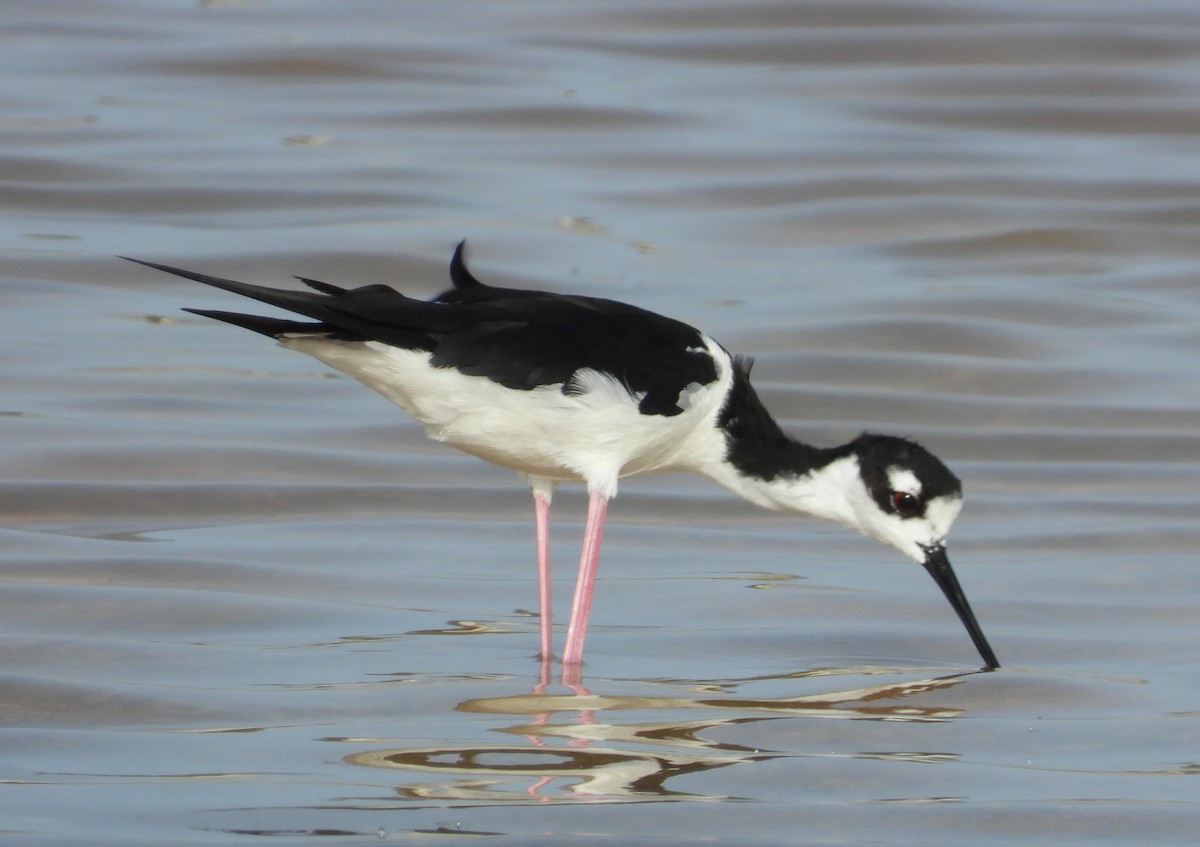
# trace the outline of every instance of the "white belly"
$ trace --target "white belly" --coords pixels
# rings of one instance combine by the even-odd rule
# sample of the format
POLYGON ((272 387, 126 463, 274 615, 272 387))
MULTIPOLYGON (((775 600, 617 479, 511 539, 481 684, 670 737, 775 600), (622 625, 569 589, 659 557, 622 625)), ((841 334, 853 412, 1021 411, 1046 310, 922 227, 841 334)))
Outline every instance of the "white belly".
POLYGON ((718 380, 705 386, 690 386, 680 394, 681 414, 670 416, 640 414, 637 400, 614 378, 586 369, 573 375, 571 392, 563 393, 561 383, 527 390, 509 388, 482 376, 467 376, 451 368, 431 367, 429 352, 405 350, 377 342, 351 342, 299 335, 280 338, 283 346, 306 353, 355 378, 403 408, 423 425, 429 436, 495 464, 529 474, 560 480, 578 480, 610 497, 615 495, 618 477, 667 470, 697 470, 725 456, 725 440, 714 424, 731 377, 726 354, 713 342, 708 343, 718 367, 718 380))

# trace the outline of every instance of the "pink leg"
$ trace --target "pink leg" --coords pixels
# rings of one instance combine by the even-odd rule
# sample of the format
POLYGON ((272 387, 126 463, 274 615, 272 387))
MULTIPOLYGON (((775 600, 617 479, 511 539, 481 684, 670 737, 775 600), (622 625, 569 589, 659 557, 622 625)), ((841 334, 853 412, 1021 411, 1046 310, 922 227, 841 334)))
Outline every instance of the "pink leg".
POLYGON ((593 594, 593 590, 605 519, 608 499, 604 494, 592 491, 589 495, 589 507, 571 615, 569 623, 565 648, 562 661, 565 666, 578 665, 582 660, 584 643, 593 594))
POLYGON ((539 586, 540 658, 547 663, 552 657, 552 608, 549 551, 549 521, 550 493, 534 488, 537 565, 539 586))

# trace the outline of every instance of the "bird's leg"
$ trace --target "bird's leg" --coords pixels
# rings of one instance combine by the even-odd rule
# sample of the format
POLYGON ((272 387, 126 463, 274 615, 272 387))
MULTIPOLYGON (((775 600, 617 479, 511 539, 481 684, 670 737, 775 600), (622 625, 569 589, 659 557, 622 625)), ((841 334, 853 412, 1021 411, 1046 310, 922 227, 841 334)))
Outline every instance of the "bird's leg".
POLYGON ((533 494, 535 510, 535 526, 538 586, 540 637, 540 658, 544 664, 551 660, 553 651, 552 622, 552 606, 549 551, 549 512, 554 481, 530 476, 529 481, 533 494))
POLYGON ((578 665, 582 660, 584 643, 592 599, 595 578, 608 501, 608 495, 593 490, 589 495, 589 506, 580 561, 566 643, 562 661, 565 666, 578 665))
POLYGON ((552 610, 549 553, 549 529, 548 525, 550 501, 548 496, 539 492, 534 492, 535 510, 535 523, 537 558, 540 631, 540 657, 547 662, 552 656, 552 610))

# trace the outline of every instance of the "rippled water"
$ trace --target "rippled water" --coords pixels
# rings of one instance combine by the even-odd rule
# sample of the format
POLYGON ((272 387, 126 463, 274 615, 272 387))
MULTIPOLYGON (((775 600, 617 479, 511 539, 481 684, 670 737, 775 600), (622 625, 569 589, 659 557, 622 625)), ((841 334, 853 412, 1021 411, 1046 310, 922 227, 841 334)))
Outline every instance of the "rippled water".
MULTIPOLYGON (((16 0, 5 5, 0 164, 1 325, 0 832, 20 844, 309 843, 314 835, 352 843, 633 844, 1191 844, 1200 818, 1200 687, 1197 683, 1200 341, 1200 9, 1192 2, 563 3, 16 0), (237 299, 118 261, 125 254, 274 285, 293 273, 349 284, 388 282, 423 296, 442 289, 450 247, 465 236, 481 278, 629 300, 693 322, 756 361, 756 380, 770 407, 801 437, 828 445, 868 428, 919 436, 963 477, 969 502, 951 541, 957 571, 1004 669, 986 674, 951 610, 921 569, 841 529, 759 512, 700 478, 628 480, 611 512, 583 680, 543 680, 537 662, 531 504, 514 476, 425 441, 417 426, 373 394, 257 337, 180 313, 180 307, 238 308, 237 299)), ((585 498, 566 488, 554 501, 559 601, 565 607, 585 498)))

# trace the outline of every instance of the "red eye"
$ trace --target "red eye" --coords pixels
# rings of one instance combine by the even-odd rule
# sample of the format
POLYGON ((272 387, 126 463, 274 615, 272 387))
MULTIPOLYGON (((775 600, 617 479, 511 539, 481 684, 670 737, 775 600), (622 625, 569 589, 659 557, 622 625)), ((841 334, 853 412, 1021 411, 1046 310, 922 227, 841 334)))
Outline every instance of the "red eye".
POLYGON ((919 510, 919 502, 918 498, 909 492, 899 491, 892 492, 892 505, 897 514, 906 517, 913 515, 919 510))

